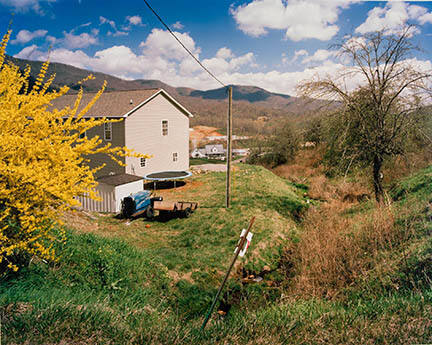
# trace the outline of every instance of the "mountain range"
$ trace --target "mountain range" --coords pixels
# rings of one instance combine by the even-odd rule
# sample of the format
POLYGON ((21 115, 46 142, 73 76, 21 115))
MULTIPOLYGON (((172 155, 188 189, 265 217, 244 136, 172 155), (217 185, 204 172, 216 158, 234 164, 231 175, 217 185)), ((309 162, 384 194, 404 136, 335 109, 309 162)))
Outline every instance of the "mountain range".
MULTIPOLYGON (((158 80, 126 80, 99 72, 94 72, 61 63, 50 63, 47 75, 55 74, 55 78, 50 88, 57 89, 66 84, 70 88, 70 93, 77 93, 81 86, 80 81, 92 74, 95 78, 87 81, 82 85, 85 92, 95 92, 99 90, 105 80, 107 84, 107 91, 133 90, 149 88, 163 88, 187 108, 195 115, 191 125, 206 125, 221 128, 225 127, 225 120, 227 109, 226 101, 228 97, 227 88, 221 88, 205 91, 184 87, 174 87, 158 80)), ((231 85, 233 89, 233 112, 239 124, 249 128, 240 128, 240 132, 249 132, 254 130, 254 123, 257 119, 274 120, 284 117, 295 119, 310 115, 322 102, 308 100, 278 93, 274 93, 255 86, 249 86, 231 85)), ((43 62, 20 59, 8 56, 7 59, 23 70, 29 65, 31 69, 31 77, 34 81, 41 68, 43 62)))

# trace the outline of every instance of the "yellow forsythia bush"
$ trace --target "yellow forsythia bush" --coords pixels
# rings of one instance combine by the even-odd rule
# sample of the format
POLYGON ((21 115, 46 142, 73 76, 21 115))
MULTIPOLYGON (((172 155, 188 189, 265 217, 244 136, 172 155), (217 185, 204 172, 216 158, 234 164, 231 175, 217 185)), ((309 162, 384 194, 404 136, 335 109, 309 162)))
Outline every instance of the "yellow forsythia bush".
POLYGON ((78 204, 75 196, 89 193, 91 197, 97 198, 93 191, 96 184, 94 173, 99 169, 91 169, 85 164, 86 156, 96 153, 106 153, 121 164, 117 158, 125 155, 148 158, 148 156, 135 153, 125 148, 113 147, 103 144, 100 138, 80 138, 80 133, 110 121, 105 119, 83 119, 83 115, 87 112, 104 90, 105 85, 93 100, 79 113, 78 109, 84 91, 79 92, 74 106, 58 110, 50 106, 51 101, 65 94, 69 90, 66 86, 57 91, 47 91, 55 76, 44 82, 49 63, 44 63, 33 87, 29 88, 30 67, 22 73, 12 62, 5 63, 5 49, 11 33, 9 30, 1 42, 0 51, 0 277, 11 271, 17 271, 23 263, 34 256, 47 260, 55 260, 55 255, 53 247, 54 241, 65 241, 65 236, 58 227, 59 217, 64 211, 78 204))

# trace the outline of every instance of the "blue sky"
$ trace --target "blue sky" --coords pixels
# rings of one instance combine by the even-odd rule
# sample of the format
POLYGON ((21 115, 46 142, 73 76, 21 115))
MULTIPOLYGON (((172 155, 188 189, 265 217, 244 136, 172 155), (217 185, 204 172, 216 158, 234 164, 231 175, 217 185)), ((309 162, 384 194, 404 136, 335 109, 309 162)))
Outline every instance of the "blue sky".
MULTIPOLYGON (((334 73, 343 66, 331 44, 342 41, 346 35, 361 35, 376 30, 385 29, 392 32, 407 23, 417 24, 417 29, 412 39, 422 47, 425 52, 416 55, 412 62, 420 68, 431 69, 432 35, 432 1, 368 1, 346 0, 213 0, 201 1, 179 0, 148 0, 153 7, 176 33, 180 39, 203 63, 226 84, 254 85, 276 92, 295 94, 295 87, 298 82, 318 74, 334 73)), ((86 69, 103 72, 127 79, 158 79, 174 86, 185 86, 200 89, 216 88, 220 86, 200 68, 192 58, 188 56, 148 9, 142 0, 107 1, 97 0, 0 0, 0 17, 4 33, 13 13, 12 36, 7 49, 8 54, 32 60, 45 60, 49 56, 51 61, 62 62, 86 69)))

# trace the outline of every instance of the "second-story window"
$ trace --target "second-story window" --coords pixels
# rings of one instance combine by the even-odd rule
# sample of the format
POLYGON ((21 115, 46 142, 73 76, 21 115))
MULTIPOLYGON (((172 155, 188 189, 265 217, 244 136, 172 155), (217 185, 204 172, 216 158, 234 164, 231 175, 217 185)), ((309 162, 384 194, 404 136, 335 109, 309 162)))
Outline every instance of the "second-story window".
POLYGON ((108 141, 111 141, 112 139, 112 123, 105 123, 104 126, 104 139, 108 141))
POLYGON ((140 158, 140 165, 141 167, 145 167, 146 165, 146 158, 140 158))
POLYGON ((178 160, 178 153, 176 152, 174 153, 173 154, 173 162, 177 162, 178 160))
POLYGON ((167 120, 163 120, 162 123, 162 134, 163 136, 167 136, 168 134, 168 122, 167 120))

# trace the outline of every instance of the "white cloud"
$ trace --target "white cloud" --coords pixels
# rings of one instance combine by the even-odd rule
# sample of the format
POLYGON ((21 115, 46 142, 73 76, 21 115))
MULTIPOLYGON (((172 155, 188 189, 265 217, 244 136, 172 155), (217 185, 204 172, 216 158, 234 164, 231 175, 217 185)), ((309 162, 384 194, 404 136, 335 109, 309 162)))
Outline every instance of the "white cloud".
MULTIPOLYGON (((299 50, 295 51, 294 56, 291 61, 291 63, 293 63, 301 56, 307 56, 309 55, 307 51, 304 49, 299 50)), ((285 55, 284 54, 284 58, 283 62, 286 63, 288 62, 285 55)))
POLYGON ((119 30, 113 33, 111 32, 108 32, 108 36, 112 36, 111 35, 114 37, 125 36, 127 36, 129 33, 125 31, 121 31, 119 30))
MULTIPOLYGON (((88 68, 91 63, 91 58, 87 54, 80 50, 72 51, 62 48, 52 50, 49 55, 50 61, 55 62, 59 62, 67 64, 80 68, 88 68)), ((44 56, 45 55, 41 54, 40 60, 45 60, 44 56)))
POLYGON ((143 25, 142 22, 142 18, 140 16, 136 15, 132 16, 127 16, 126 19, 130 25, 139 25, 139 26, 143 25))
POLYGON ((216 56, 218 58, 227 59, 232 57, 233 55, 232 51, 228 48, 226 47, 222 47, 224 48, 221 48, 217 51, 216 56))
POLYGON ((419 19, 418 19, 420 24, 423 25, 427 23, 431 23, 432 25, 432 13, 430 12, 428 13, 426 13, 419 17, 419 19))
POLYGON ((79 25, 72 30, 70 31, 75 31, 80 28, 84 27, 88 27, 91 26, 92 23, 90 22, 89 22, 79 25))
POLYGON ((254 54, 251 52, 235 58, 233 54, 227 55, 226 48, 220 48, 224 51, 219 50, 217 55, 210 59, 204 59, 202 62, 204 66, 217 75, 221 75, 225 73, 230 73, 239 69, 244 66, 255 66, 254 61, 254 54))
MULTIPOLYGON (((24 59, 31 59, 35 52, 37 52, 38 47, 36 45, 32 45, 22 49, 18 54, 14 55, 14 57, 24 59)), ((36 54, 37 56, 33 58, 38 59, 39 59, 39 54, 36 54)))
POLYGON ((111 26, 114 30, 117 30, 115 22, 112 20, 110 20, 102 16, 99 17, 100 25, 107 24, 111 26))
MULTIPOLYGON (((140 47, 142 47, 145 55, 156 57, 160 56, 169 59, 177 60, 181 60, 185 58, 188 54, 176 41, 168 31, 157 29, 153 29, 147 38, 145 42, 141 42, 140 47)), ((195 55, 199 57, 200 49, 196 47, 193 38, 186 33, 174 32, 178 39, 195 55)))
POLYGON ((96 36, 92 34, 84 33, 78 34, 80 35, 74 35, 71 31, 70 33, 64 32, 64 39, 63 41, 66 47, 73 49, 76 48, 84 48, 97 43, 98 41, 96 36))
POLYGON ((181 22, 178 21, 172 25, 172 27, 178 30, 182 30, 184 27, 183 23, 182 25, 181 22))
POLYGON ((319 62, 321 62, 327 60, 332 57, 337 56, 338 52, 338 51, 327 50, 323 49, 318 49, 313 55, 306 57, 302 60, 302 63, 319 62))
POLYGON ((231 7, 230 11, 242 31, 251 36, 258 36, 265 35, 269 29, 285 30, 285 37, 294 41, 312 38, 324 41, 328 40, 335 36, 339 29, 335 23, 337 22, 340 9, 348 7, 354 1, 348 0, 321 1, 317 0, 313 1, 301 0, 254 0, 248 4, 243 5, 236 7, 231 7))
POLYGON ((53 45, 57 42, 57 38, 53 37, 55 36, 48 35, 47 37, 46 35, 46 41, 50 43, 52 45, 53 45))
MULTIPOLYGON (((112 20, 110 20, 102 16, 100 16, 99 19, 99 25, 102 25, 106 24, 110 26, 112 28, 113 32, 112 31, 108 31, 107 34, 109 36, 117 37, 122 36, 127 36, 129 33, 126 31, 122 31, 117 29, 116 23, 112 20)), ((130 29, 130 25, 129 27, 122 27, 123 30, 128 30, 130 29)), ((138 19, 134 18, 133 21, 137 21, 138 19)), ((130 17, 125 17, 128 18, 132 18, 130 17)))
MULTIPOLYGON (((385 30, 387 34, 396 33, 408 22, 416 21, 423 25, 428 22, 432 23, 432 13, 428 12, 426 8, 417 5, 413 5, 402 1, 398 2, 393 1, 388 3, 383 7, 376 7, 369 11, 366 21, 356 28, 355 32, 362 34, 377 31, 385 30)), ((411 33, 419 33, 418 28, 411 33)))
POLYGON ((0 4, 6 6, 13 8, 16 12, 19 12, 24 13, 29 11, 33 11, 41 15, 45 14, 41 6, 42 3, 53 3, 57 1, 58 0, 0 0, 0 4))
POLYGON ((15 40, 10 41, 13 44, 24 44, 36 38, 44 37, 48 32, 47 30, 37 30, 33 32, 31 32, 27 30, 20 30, 17 35, 15 40))

